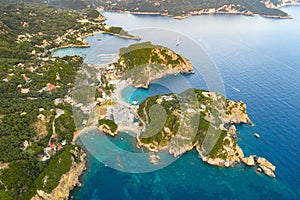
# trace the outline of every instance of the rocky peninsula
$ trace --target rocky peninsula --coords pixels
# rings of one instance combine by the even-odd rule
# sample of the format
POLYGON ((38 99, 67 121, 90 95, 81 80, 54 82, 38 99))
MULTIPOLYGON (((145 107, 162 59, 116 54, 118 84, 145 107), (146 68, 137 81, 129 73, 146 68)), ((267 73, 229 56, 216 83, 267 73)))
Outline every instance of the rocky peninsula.
POLYGON ((243 151, 236 142, 237 134, 235 124, 243 124, 253 125, 246 111, 246 104, 241 101, 236 102, 225 98, 224 96, 218 93, 197 89, 189 89, 180 94, 168 94, 153 96, 148 98, 139 104, 130 105, 122 101, 120 94, 120 86, 132 85, 141 88, 148 88, 149 84, 154 80, 169 75, 175 75, 179 73, 193 73, 193 66, 187 59, 177 54, 168 48, 156 45, 147 42, 132 45, 119 51, 119 60, 112 65, 107 66, 106 70, 103 71, 101 80, 105 83, 98 91, 101 91, 101 98, 97 98, 101 103, 96 106, 99 113, 101 109, 102 115, 98 114, 99 124, 99 129, 108 134, 114 136, 125 127, 135 131, 139 149, 143 147, 154 152, 163 151, 167 151, 176 157, 181 155, 195 148, 203 161, 211 165, 223 167, 233 167, 240 163, 257 168, 257 172, 263 171, 268 176, 275 177, 275 167, 269 162, 264 159, 253 156, 245 157, 243 151), (110 84, 115 86, 110 88, 110 84))
POLYGON ((153 81, 168 75, 175 75, 181 73, 193 73, 193 67, 189 60, 179 55, 170 49, 159 45, 154 45, 150 42, 144 42, 131 45, 129 47, 120 49, 119 54, 119 58, 118 62, 114 65, 116 70, 119 71, 118 76, 125 80, 129 81, 134 87, 148 88, 149 84, 153 81))
POLYGON ((72 163, 70 169, 67 173, 62 175, 60 179, 59 184, 53 189, 51 193, 47 193, 47 192, 41 189, 37 190, 37 194, 33 197, 32 196, 31 200, 49 200, 64 199, 68 199, 70 191, 74 189, 74 187, 79 186, 82 184, 79 182, 79 178, 86 168, 86 155, 81 149, 80 151, 77 147, 73 150, 69 150, 72 155, 72 163))
POLYGON ((275 177, 275 167, 267 159, 254 156, 244 157, 243 151, 236 142, 237 134, 235 124, 241 124, 241 123, 253 125, 246 111, 246 104, 240 101, 236 102, 225 99, 225 97, 217 93, 196 89, 190 89, 180 94, 169 94, 150 97, 140 104, 138 109, 138 113, 140 117, 146 124, 145 128, 138 134, 137 139, 139 147, 144 147, 151 151, 157 151, 166 150, 176 157, 195 148, 198 152, 203 161, 211 165, 223 167, 233 167, 240 163, 255 167, 257 172, 263 171, 267 175, 271 177, 275 177), (153 111, 153 106, 158 105, 162 106, 163 110, 158 109, 153 111), (166 112, 164 120, 162 116, 166 112), (164 123, 159 123, 162 119, 164 123), (194 101, 190 102, 194 97, 194 101))
POLYGON ((104 26, 104 30, 106 34, 114 35, 114 36, 126 39, 138 40, 138 41, 142 39, 138 36, 135 36, 128 33, 127 31, 123 30, 124 29, 120 27, 110 26, 112 27, 106 26, 104 26))

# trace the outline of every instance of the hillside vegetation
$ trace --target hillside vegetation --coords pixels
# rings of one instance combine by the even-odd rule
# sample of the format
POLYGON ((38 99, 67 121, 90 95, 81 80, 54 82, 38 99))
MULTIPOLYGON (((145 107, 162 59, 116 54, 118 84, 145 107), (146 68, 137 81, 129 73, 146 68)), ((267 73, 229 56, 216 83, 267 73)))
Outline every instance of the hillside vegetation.
POLYGON ((191 73, 193 68, 190 61, 176 53, 170 49, 159 45, 154 45, 150 42, 144 42, 131 45, 125 48, 121 48, 119 52, 120 57, 118 61, 115 65, 117 69, 125 74, 123 77, 125 79, 130 79, 135 87, 143 87, 147 88, 150 82, 161 77, 168 75, 182 73, 191 73))
POLYGON ((82 66, 83 58, 77 57, 51 58, 50 50, 64 45, 85 44, 82 40, 76 39, 81 35, 89 34, 99 29, 99 24, 83 24, 76 21, 82 18, 82 13, 55 9, 38 2, 32 3, 17 3, 1 3, 6 1, 1 0, 0 11, 0 128, 0 199, 29 199, 35 195, 37 189, 45 189, 49 191, 56 187, 61 176, 70 169, 71 159, 78 160, 76 156, 71 155, 70 151, 75 148, 72 144, 73 134, 76 129, 72 114, 72 106, 64 101, 73 85, 78 69, 82 66), (51 159, 42 162, 44 150, 53 141, 57 149, 50 152, 51 159))
MULTIPOLYGON (((139 145, 147 148, 152 151, 156 151, 162 149, 166 149, 175 156, 179 156, 195 147, 200 151, 202 156, 206 156, 212 159, 233 160, 236 153, 239 154, 239 150, 233 137, 224 126, 227 122, 225 113, 229 108, 228 100, 222 95, 198 89, 189 89, 180 94, 168 94, 153 96, 148 98, 139 105, 138 114, 142 120, 146 123, 146 128, 138 137, 139 145), (227 148, 234 152, 232 157, 229 156, 227 148)), ((235 103, 237 106, 239 103, 235 103)))
MULTIPOLYGON (((151 1, 145 0, 129 0, 123 1, 113 0, 109 1, 101 0, 95 0, 99 5, 103 5, 107 10, 122 11, 143 12, 156 12, 173 15, 179 15, 186 14, 190 11, 196 11, 204 9, 219 8, 225 5, 241 5, 238 7, 239 11, 250 11, 255 14, 277 16, 288 16, 285 12, 275 9, 268 8, 263 1, 259 0, 215 0, 187 0, 189 1, 181 0, 170 0, 166 1, 162 0, 151 1)), ((282 1, 278 0, 271 0, 276 6, 282 1)))

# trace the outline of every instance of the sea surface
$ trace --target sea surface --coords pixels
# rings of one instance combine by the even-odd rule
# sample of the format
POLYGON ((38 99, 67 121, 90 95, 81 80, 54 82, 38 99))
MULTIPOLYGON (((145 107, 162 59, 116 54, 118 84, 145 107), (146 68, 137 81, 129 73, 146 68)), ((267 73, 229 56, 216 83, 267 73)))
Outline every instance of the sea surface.
MULTIPOLYGON (((125 88, 122 92, 123 99, 130 103, 136 100, 140 102, 149 96, 169 92, 179 92, 189 87, 193 87, 218 91, 233 100, 241 100, 247 104, 247 111, 255 126, 243 125, 236 126, 240 133, 238 142, 246 156, 254 154, 265 157, 276 166, 276 178, 270 178, 262 174, 256 174, 254 168, 239 165, 234 168, 221 168, 208 165, 200 160, 198 154, 195 150, 186 153, 170 165, 154 172, 142 173, 127 173, 111 168, 106 164, 98 161, 120 159, 116 157, 110 157, 110 152, 103 140, 103 134, 92 131, 83 135, 78 142, 85 148, 93 150, 88 154, 88 169, 81 178, 83 186, 74 190, 71 198, 80 200, 91 199, 243 199, 300 199, 300 63, 300 6, 290 6, 283 9, 294 17, 290 20, 267 19, 260 17, 253 17, 222 15, 195 16, 182 20, 175 20, 169 17, 155 16, 137 16, 129 14, 112 13, 104 12, 108 25, 121 26, 132 33, 141 35, 143 41, 150 40, 155 44, 162 44, 185 56, 193 63, 196 73, 192 75, 166 77, 157 81, 150 86, 148 90, 143 89, 125 88), (256 131, 261 136, 258 140, 253 135, 256 131), (176 41, 180 43, 177 47, 176 41)), ((103 34, 98 34, 87 38, 92 47, 88 49, 62 49, 52 53, 57 56, 70 55, 80 55, 86 57, 86 63, 100 62, 95 55, 100 54, 116 54, 120 47, 125 47, 135 42, 103 34)), ((141 152, 141 149, 136 149, 136 143, 133 137, 127 132, 122 132, 116 137, 107 139, 124 151, 141 152)), ((136 165, 138 161, 132 160, 132 165, 136 165)))

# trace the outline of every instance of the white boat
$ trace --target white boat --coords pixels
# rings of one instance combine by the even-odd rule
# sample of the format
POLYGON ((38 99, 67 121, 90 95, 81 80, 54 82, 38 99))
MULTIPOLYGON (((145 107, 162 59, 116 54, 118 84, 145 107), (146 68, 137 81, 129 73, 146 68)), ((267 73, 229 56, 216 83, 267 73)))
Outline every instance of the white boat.
POLYGON ((239 92, 241 91, 237 88, 235 87, 231 87, 238 92, 239 92))
POLYGON ((135 100, 136 101, 132 101, 132 103, 133 105, 137 105, 139 102, 135 100))
POLYGON ((258 138, 261 136, 257 133, 254 133, 254 135, 257 139, 258 138))
POLYGON ((179 36, 177 37, 176 46, 179 46, 180 42, 179 44, 179 36))

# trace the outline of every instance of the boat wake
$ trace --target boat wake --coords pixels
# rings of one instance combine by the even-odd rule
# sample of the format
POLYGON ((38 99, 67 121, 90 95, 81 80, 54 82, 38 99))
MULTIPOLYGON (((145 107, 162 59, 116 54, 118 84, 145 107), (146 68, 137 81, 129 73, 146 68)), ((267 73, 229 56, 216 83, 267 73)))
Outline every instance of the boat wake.
POLYGON ((234 90, 238 92, 240 92, 240 89, 236 88, 236 87, 229 85, 231 84, 226 84, 225 82, 225 86, 226 85, 234 90))
POLYGON ((231 88, 235 90, 238 92, 240 92, 240 90, 238 88, 234 87, 231 88))

